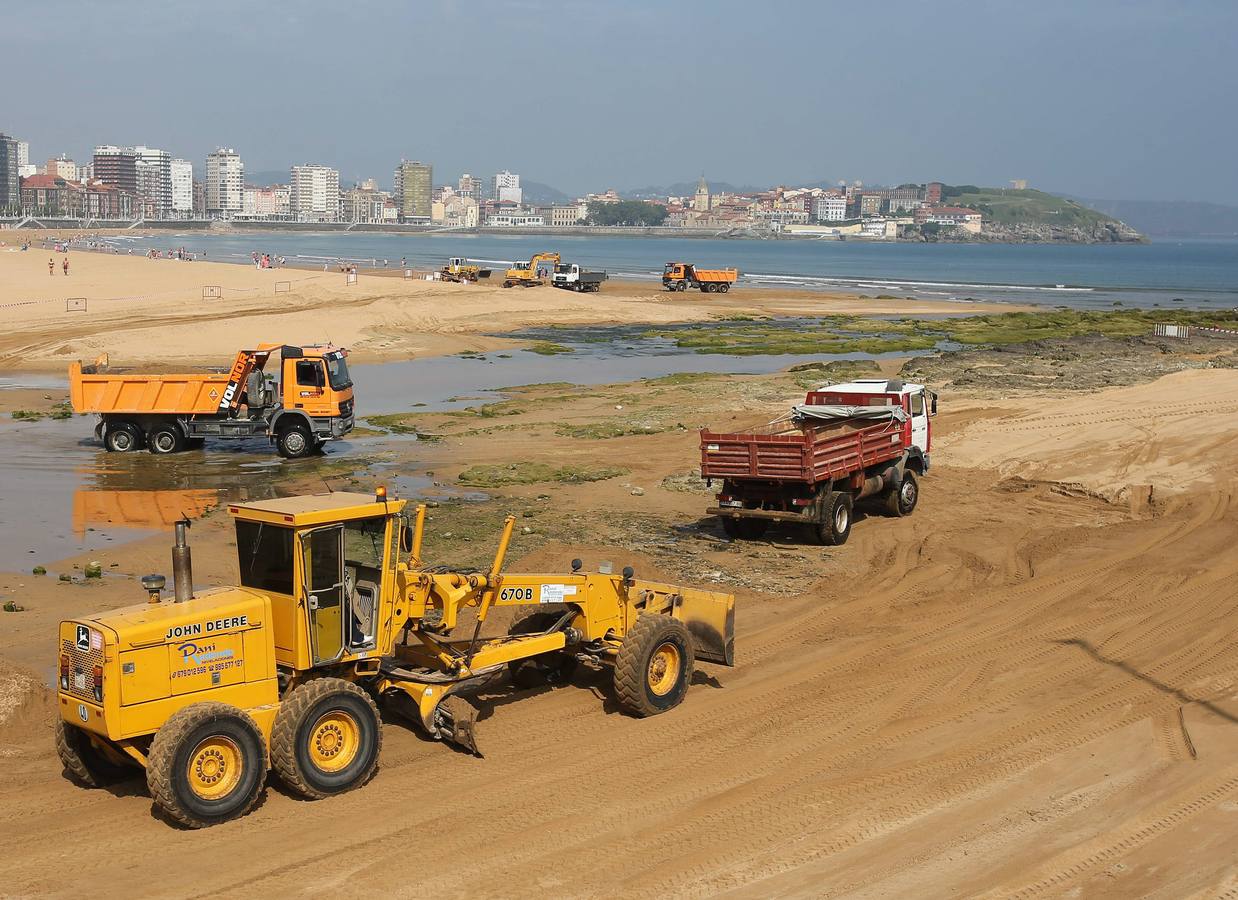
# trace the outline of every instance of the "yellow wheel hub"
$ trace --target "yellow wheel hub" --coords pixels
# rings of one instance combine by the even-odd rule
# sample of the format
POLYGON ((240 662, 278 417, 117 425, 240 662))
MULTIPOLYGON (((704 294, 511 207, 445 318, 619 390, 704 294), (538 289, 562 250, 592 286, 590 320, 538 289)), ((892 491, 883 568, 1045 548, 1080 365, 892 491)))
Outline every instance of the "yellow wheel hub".
POLYGON ((667 642, 659 646, 651 657, 647 673, 648 686, 653 693, 660 696, 667 694, 674 686, 678 680, 682 663, 679 650, 673 643, 667 642))
POLYGON ((238 745, 230 738, 220 735, 214 735, 203 740, 190 755, 188 765, 188 785, 195 795, 204 800, 210 801, 224 798, 236 788, 243 774, 244 766, 242 753, 238 745))
POLYGON ((326 772, 338 772, 352 763, 358 754, 360 746, 360 727, 352 716, 344 711, 334 710, 323 715, 314 725, 310 731, 309 744, 309 755, 316 768, 326 772))

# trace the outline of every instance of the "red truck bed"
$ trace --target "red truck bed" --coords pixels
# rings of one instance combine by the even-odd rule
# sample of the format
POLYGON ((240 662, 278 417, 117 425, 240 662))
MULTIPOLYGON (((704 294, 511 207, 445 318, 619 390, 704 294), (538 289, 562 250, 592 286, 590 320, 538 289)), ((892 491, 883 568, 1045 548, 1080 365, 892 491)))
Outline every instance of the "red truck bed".
POLYGON ((789 420, 758 427, 742 433, 701 432, 701 477, 708 479, 749 479, 767 481, 791 481, 809 484, 834 480, 900 456, 909 444, 910 432, 894 419, 879 420, 849 419, 833 422, 798 426, 789 420))

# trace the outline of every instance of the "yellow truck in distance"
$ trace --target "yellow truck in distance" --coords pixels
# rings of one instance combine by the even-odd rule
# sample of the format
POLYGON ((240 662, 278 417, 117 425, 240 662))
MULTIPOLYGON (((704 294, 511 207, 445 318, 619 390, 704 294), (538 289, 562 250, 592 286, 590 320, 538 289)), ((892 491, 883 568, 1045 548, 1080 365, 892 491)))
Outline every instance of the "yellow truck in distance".
POLYGON ((130 452, 145 446, 153 454, 169 454, 203 444, 207 438, 237 439, 267 436, 285 458, 309 456, 328 440, 341 438, 354 427, 353 385, 346 362, 347 350, 326 345, 296 347, 264 342, 253 349, 239 351, 229 371, 163 374, 108 370, 106 363, 87 366, 75 361, 69 368, 70 399, 75 412, 99 414, 96 435, 110 452, 130 452), (272 373, 266 368, 272 356, 280 358, 272 373))
POLYGON ((699 269, 694 264, 681 262, 669 262, 665 264, 662 282, 665 288, 670 291, 685 291, 690 287, 696 288, 703 292, 728 292, 732 284, 736 282, 739 275, 738 270, 733 268, 714 270, 699 269))
POLYGON ((56 748, 65 769, 89 787, 126 777, 142 767, 154 802, 169 817, 192 828, 211 825, 243 815, 258 801, 271 768, 294 793, 314 800, 365 785, 378 765, 383 729, 376 699, 410 718, 423 733, 478 753, 474 706, 463 696, 506 672, 518 688, 564 682, 578 665, 612 673, 617 705, 636 718, 661 714, 675 708, 687 694, 697 660, 734 665, 734 596, 638 579, 630 567, 615 575, 608 563, 589 573, 574 559, 570 573, 520 574, 501 570, 515 520, 509 516, 489 572, 453 571, 421 561, 425 506, 418 507, 414 525, 404 524, 404 500, 389 499, 381 487, 375 495, 340 492, 233 505, 239 585, 194 592, 185 522, 179 523, 172 555, 175 602, 162 600, 163 575, 142 578, 149 602, 61 622, 58 637, 56 748), (498 636, 481 634, 489 613, 500 606, 518 614, 498 636))

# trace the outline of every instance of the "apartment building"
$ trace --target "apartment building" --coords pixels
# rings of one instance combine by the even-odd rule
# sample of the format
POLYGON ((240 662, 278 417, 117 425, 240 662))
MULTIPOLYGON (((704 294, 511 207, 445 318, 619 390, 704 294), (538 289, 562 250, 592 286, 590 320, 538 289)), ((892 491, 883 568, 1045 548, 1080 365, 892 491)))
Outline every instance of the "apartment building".
POLYGON ((432 213, 432 165, 415 161, 401 160, 395 171, 395 196, 400 217, 406 221, 410 219, 421 219, 430 220, 432 213))
POLYGON ((230 148, 220 148, 207 155, 206 161, 205 199, 205 213, 209 216, 227 218, 242 212, 244 189, 244 164, 236 151, 230 148))
POLYGON ((296 165, 291 167, 290 184, 290 210, 294 220, 321 222, 338 220, 340 208, 339 171, 323 165, 296 165))

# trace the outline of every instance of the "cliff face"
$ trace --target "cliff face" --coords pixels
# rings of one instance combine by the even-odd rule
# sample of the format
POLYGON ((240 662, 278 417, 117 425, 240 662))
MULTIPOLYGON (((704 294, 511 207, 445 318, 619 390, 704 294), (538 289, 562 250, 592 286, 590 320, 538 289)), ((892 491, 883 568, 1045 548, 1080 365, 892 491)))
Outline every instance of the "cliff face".
POLYGON ((1007 224, 984 222, 981 233, 973 234, 957 229, 943 229, 936 235, 907 234, 907 239, 929 242, 982 243, 1148 243, 1147 238, 1124 223, 1116 220, 1087 224, 1060 225, 1023 223, 1007 224))

